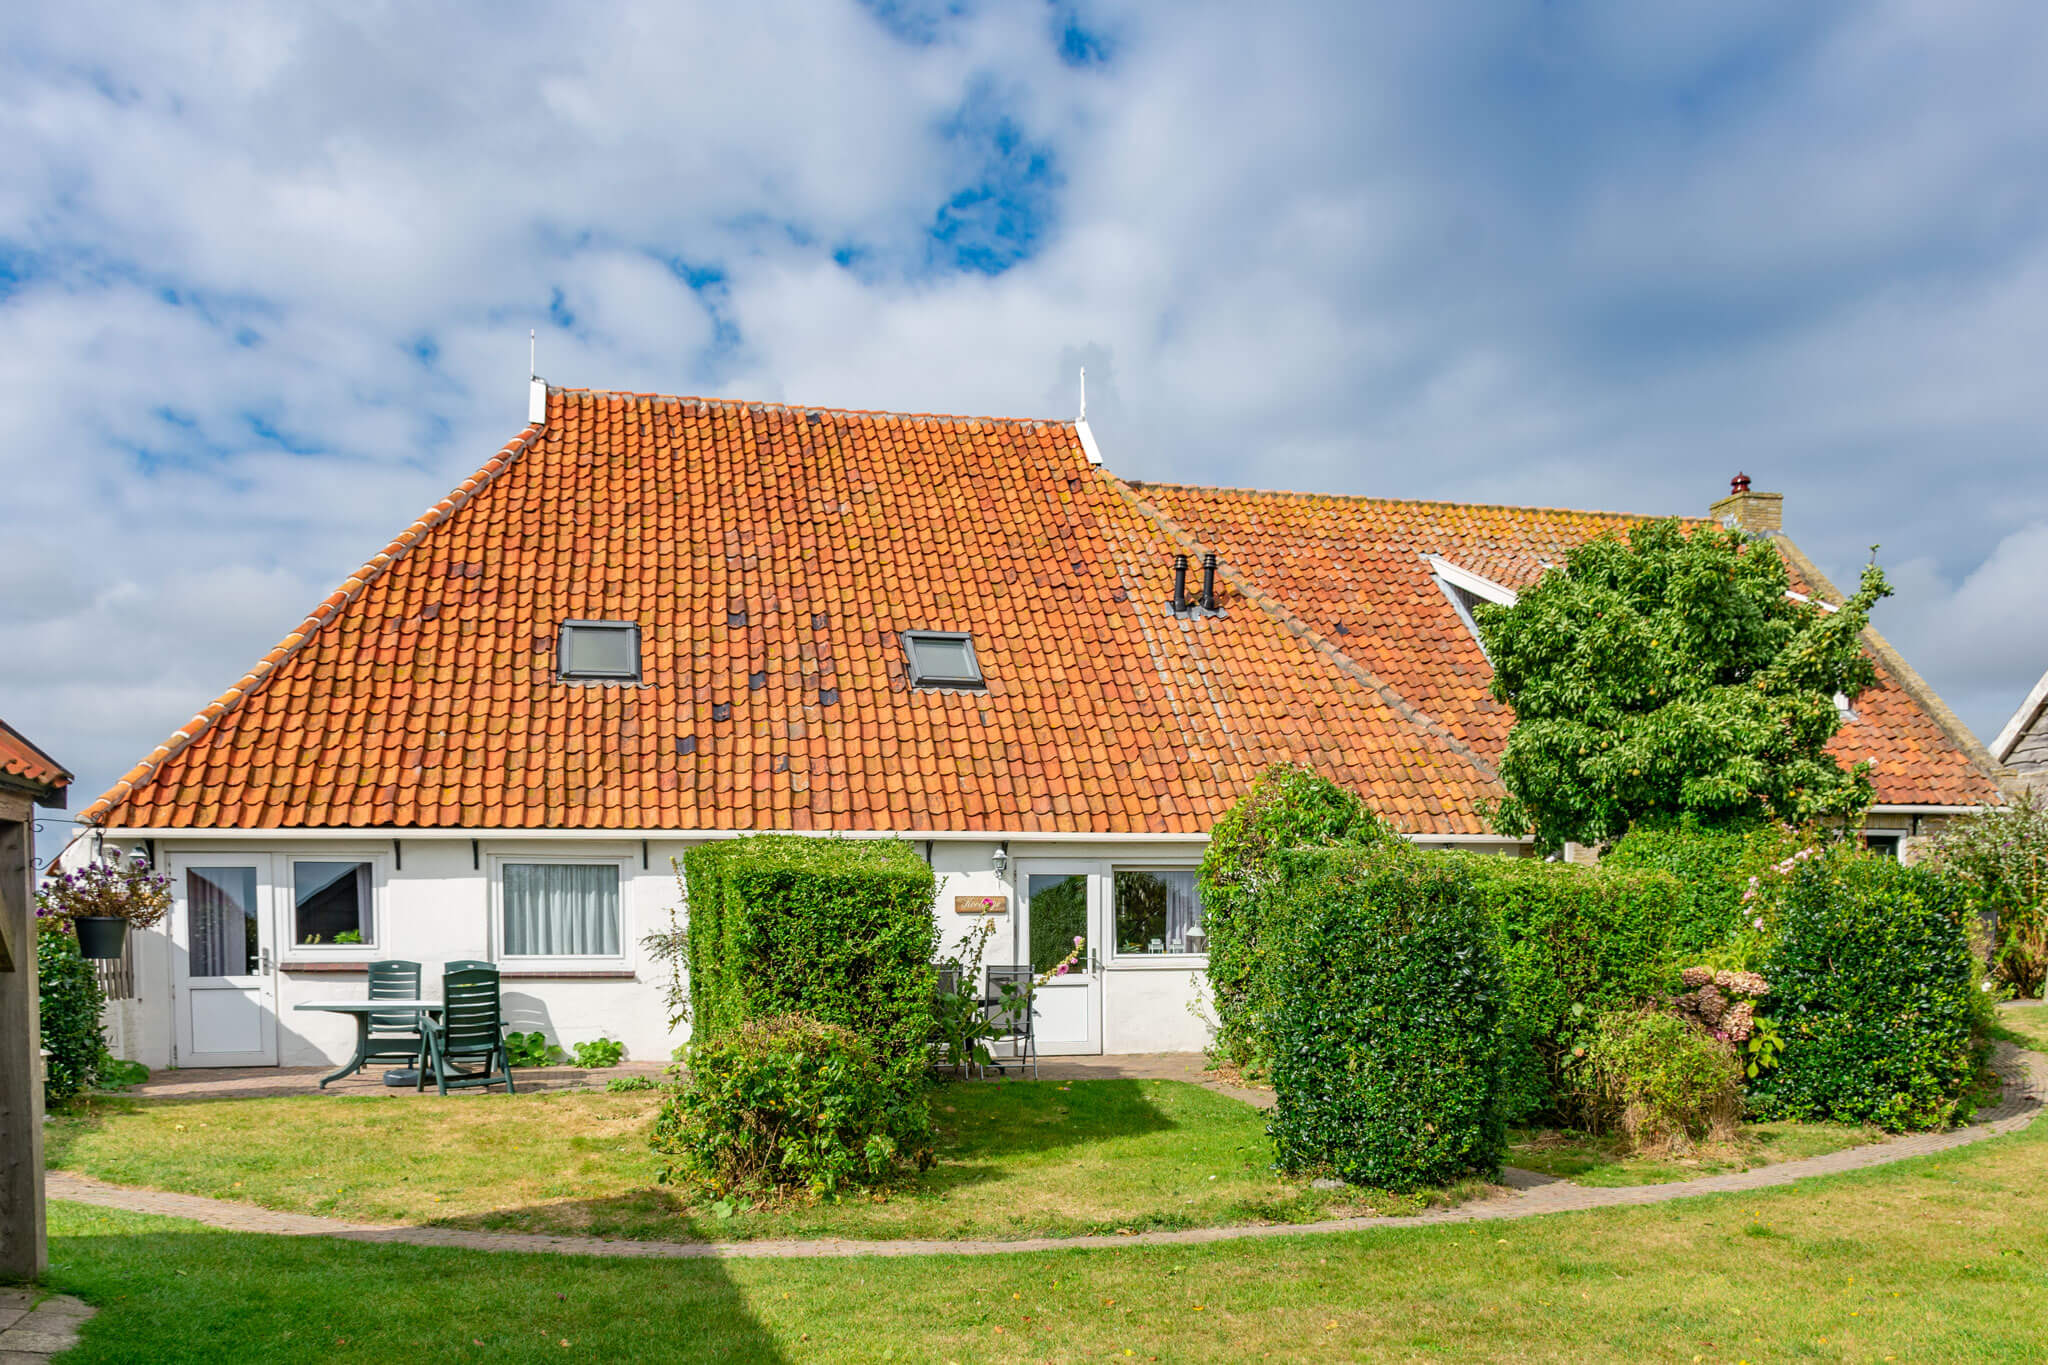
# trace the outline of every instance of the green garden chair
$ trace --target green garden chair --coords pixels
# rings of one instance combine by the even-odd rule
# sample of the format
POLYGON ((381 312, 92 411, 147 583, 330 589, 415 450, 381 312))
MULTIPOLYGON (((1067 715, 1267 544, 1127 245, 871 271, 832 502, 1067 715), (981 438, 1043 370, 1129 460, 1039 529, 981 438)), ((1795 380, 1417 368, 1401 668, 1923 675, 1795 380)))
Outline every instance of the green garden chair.
MULTIPOLYGON (((419 1015, 413 1010, 369 1014, 361 1064, 384 1062, 403 1062, 416 1070, 424 1065, 427 1046, 419 1015)), ((402 960, 373 961, 367 967, 369 1000, 420 998, 421 963, 402 960)))
MULTIPOLYGON (((446 1095, 451 1088, 485 1088, 503 1082, 509 1095, 516 1092, 505 1046, 498 969, 492 964, 466 961, 450 963, 444 971, 442 1017, 427 1022, 428 1056, 439 1094, 446 1095)), ((423 1089, 427 1073, 423 1068, 416 1089, 423 1089)))

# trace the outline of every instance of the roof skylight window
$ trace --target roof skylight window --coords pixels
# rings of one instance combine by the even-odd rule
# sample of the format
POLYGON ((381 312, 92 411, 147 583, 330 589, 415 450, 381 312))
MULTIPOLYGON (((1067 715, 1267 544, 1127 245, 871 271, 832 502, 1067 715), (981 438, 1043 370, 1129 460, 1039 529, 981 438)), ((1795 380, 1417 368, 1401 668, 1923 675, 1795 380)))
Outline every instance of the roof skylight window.
POLYGON ((971 635, 959 632, 907 631, 902 634, 911 684, 916 687, 937 688, 976 689, 984 687, 985 683, 975 652, 971 635))
POLYGON ((570 620, 562 622, 558 640, 558 674, 561 680, 614 683, 639 683, 641 671, 640 632, 638 625, 626 622, 570 620))

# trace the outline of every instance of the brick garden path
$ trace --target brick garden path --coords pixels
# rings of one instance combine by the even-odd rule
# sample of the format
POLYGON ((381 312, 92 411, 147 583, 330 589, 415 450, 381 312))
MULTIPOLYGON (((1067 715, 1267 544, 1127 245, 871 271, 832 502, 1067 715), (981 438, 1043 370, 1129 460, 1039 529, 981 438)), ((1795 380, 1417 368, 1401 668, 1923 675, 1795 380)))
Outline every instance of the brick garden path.
MULTIPOLYGON (((1305 1224, 1225 1227, 1128 1235, 1004 1240, 826 1240, 710 1243, 611 1241, 586 1237, 499 1233, 427 1227, 368 1225, 276 1211, 201 1197, 114 1186, 68 1172, 49 1172, 46 1183, 50 1198, 188 1219, 227 1230, 480 1250, 652 1259, 737 1258, 823 1258, 863 1256, 984 1255, 1089 1247, 1179 1245, 1440 1224, 1511 1220, 1584 1209, 1660 1203, 1698 1195, 1781 1186, 1806 1177, 1863 1169, 1955 1148, 2028 1125, 2048 1100, 2048 1057, 1998 1044, 1994 1064, 2006 1081, 2003 1099, 1966 1127, 1935 1133, 1912 1135, 1820 1156, 1680 1183, 1591 1189, 1522 1172, 1512 1182, 1530 1187, 1465 1204, 1404 1217, 1360 1217, 1305 1224)), ((1125 1075, 1106 1061, 1047 1063, 1042 1071, 1047 1077, 1125 1075)), ((1195 1075, 1160 1075, 1162 1079, 1195 1079, 1195 1075)), ((1157 1063, 1162 1070, 1194 1063, 1157 1063)))

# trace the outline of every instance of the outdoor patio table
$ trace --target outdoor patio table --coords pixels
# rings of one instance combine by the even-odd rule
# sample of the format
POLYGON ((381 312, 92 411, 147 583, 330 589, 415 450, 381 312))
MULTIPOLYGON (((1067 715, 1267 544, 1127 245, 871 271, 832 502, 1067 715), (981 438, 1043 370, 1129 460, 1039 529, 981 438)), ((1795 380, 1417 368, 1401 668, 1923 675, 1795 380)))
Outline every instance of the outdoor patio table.
MULTIPOLYGON (((357 1027, 357 1044, 353 1058, 338 1070, 322 1078, 318 1086, 323 1089, 331 1082, 355 1073, 365 1065, 368 1049, 370 1015, 411 1011, 420 1016, 438 1015, 443 1007, 440 1002, 412 999, 379 999, 307 1002, 296 1005, 296 1010, 330 1012, 354 1015, 357 1027)), ((386 1083, 393 1085, 414 1084, 415 1076, 407 1071, 402 1081, 393 1081, 387 1073, 386 1083)))

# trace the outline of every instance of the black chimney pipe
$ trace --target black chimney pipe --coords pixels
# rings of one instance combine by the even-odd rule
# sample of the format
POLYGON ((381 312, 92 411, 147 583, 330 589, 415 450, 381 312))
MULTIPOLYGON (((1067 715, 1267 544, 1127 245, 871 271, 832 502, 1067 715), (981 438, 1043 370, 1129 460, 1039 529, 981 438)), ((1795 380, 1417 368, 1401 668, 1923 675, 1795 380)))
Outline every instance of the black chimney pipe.
POLYGON ((1177 614, 1186 614, 1190 605, 1187 594, 1187 576, 1189 565, 1189 557, 1183 553, 1173 558, 1173 581, 1172 610, 1177 614))
POLYGON ((1202 563, 1202 582, 1200 603, 1204 610, 1213 612, 1217 610, 1216 602, 1215 583, 1217 564, 1217 555, 1212 551, 1204 553, 1202 563))

